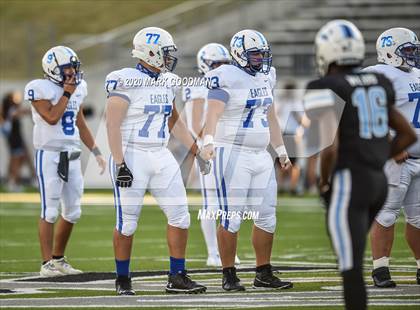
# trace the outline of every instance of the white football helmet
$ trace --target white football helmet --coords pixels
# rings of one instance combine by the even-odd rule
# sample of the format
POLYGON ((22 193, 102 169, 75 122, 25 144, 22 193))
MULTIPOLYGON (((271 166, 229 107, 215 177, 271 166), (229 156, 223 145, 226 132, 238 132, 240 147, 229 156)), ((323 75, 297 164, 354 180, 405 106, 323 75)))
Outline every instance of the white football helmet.
POLYGON ((254 75, 255 73, 260 72, 268 74, 270 70, 272 62, 272 55, 270 46, 268 42, 260 32, 253 30, 241 30, 232 37, 230 44, 230 52, 234 61, 241 67, 245 69, 249 73, 254 75))
POLYGON ((177 49, 172 37, 166 30, 156 27, 148 27, 140 30, 134 37, 133 42, 134 49, 132 51, 132 56, 141 60, 153 67, 160 70, 162 72, 170 72, 174 70, 177 63, 177 58, 169 53, 171 52, 175 52, 177 49))
POLYGON ((197 60, 198 70, 202 75, 213 69, 217 66, 221 64, 226 64, 231 62, 231 57, 228 50, 222 45, 217 43, 209 43, 202 47, 197 54, 197 60))
POLYGON ((46 78, 57 84, 63 84, 66 78, 64 73, 64 69, 69 67, 73 67, 76 73, 75 78, 75 84, 79 84, 82 79, 83 73, 80 69, 80 61, 77 55, 71 48, 64 46, 57 46, 48 50, 44 55, 42 59, 42 65, 44 73, 46 78))
POLYGON ((327 74, 330 64, 335 63, 340 66, 351 65, 360 65, 363 61, 365 53, 365 44, 362 34, 354 24, 346 20, 332 20, 322 27, 318 32, 315 39, 315 59, 317 68, 320 75, 323 76, 327 74))
POLYGON ((396 67, 404 67, 408 69, 412 67, 420 68, 420 43, 415 33, 409 29, 403 28, 391 28, 382 33, 378 38, 376 43, 376 47, 378 58, 377 57, 378 62, 390 65, 396 67))

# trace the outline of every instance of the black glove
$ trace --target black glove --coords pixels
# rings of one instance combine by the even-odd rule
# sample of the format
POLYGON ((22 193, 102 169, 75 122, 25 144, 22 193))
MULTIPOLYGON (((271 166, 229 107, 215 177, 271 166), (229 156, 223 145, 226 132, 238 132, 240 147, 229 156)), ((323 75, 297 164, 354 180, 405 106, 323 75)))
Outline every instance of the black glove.
POLYGON ((197 162, 199 166, 201 174, 206 175, 210 173, 211 169, 211 163, 210 159, 209 161, 204 160, 200 155, 200 153, 199 151, 196 155, 197 162))
POLYGON ((331 186, 332 185, 328 184, 326 189, 326 186, 323 187, 325 188, 320 188, 319 190, 320 194, 320 198, 322 203, 325 208, 328 208, 330 203, 332 191, 331 186))
POLYGON ((133 176, 131 172, 124 161, 119 165, 117 165, 118 173, 116 177, 116 185, 120 187, 131 187, 133 179, 133 176))

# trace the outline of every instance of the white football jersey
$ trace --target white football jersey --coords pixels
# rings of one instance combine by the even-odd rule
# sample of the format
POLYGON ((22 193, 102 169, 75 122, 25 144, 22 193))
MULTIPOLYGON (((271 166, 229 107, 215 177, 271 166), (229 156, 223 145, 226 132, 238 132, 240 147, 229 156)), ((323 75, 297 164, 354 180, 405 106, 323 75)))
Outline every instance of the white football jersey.
POLYGON ((416 133, 418 138, 417 142, 412 145, 407 149, 410 156, 420 157, 420 69, 413 68, 409 73, 392 66, 383 64, 378 64, 364 69, 364 70, 377 72, 384 75, 393 83, 396 99, 395 104, 398 109, 412 126, 416 133))
POLYGON ((204 108, 202 120, 202 124, 203 126, 205 121, 204 116, 206 115, 207 107, 207 97, 208 91, 207 87, 203 86, 190 86, 188 87, 183 87, 182 92, 182 101, 185 103, 184 110, 186 117, 187 126, 190 131, 193 132, 192 119, 192 110, 193 100, 198 99, 204 99, 204 108))
POLYGON ((109 96, 120 96, 129 102, 129 104, 126 116, 121 125, 121 131, 124 149, 129 148, 144 150, 153 147, 166 147, 169 139, 169 134, 168 119, 172 114, 173 104, 178 88, 175 81, 179 78, 175 74, 169 73, 161 74, 157 81, 151 78, 145 73, 136 68, 126 68, 112 72, 106 77, 106 83, 105 87, 109 96))
POLYGON ((268 110, 273 105, 273 92, 276 82, 276 77, 275 68, 271 67, 269 74, 257 73, 254 77, 235 65, 227 64, 210 71, 206 75, 212 88, 224 90, 229 96, 228 102, 225 105, 224 111, 217 125, 215 137, 215 144, 221 146, 226 145, 233 145, 260 150, 266 149, 270 141, 270 136, 267 117, 268 110))
MULTIPOLYGON (((36 110, 33 106, 31 106, 34 125, 33 132, 33 141, 35 149, 54 151, 62 151, 76 149, 80 148, 80 140, 78 127, 76 125, 77 116, 81 105, 88 93, 86 81, 82 80, 68 101, 67 107, 60 121, 56 125, 51 125, 46 122, 36 110)), ((37 79, 28 83, 25 88, 25 100, 31 101, 42 100, 48 100, 55 106, 63 94, 63 88, 47 79, 37 79)))

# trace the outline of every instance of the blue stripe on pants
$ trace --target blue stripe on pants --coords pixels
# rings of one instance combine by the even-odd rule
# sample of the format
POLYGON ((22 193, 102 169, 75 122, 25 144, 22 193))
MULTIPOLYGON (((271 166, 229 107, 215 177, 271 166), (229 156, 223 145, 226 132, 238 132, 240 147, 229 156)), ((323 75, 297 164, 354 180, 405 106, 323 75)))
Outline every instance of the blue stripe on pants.
MULTIPOLYGON (((221 191, 219 187, 218 177, 217 168, 217 157, 213 159, 213 167, 214 171, 215 183, 216 190, 218 201, 219 206, 219 210, 223 210, 223 208, 221 198, 221 191)), ((218 149, 217 147, 215 150, 217 156, 218 149)), ((220 224, 222 224, 222 218, 220 218, 220 224)))
POLYGON ((201 186, 202 194, 204 199, 203 200, 203 209, 205 210, 209 209, 208 208, 207 190, 206 187, 204 174, 203 176, 199 170, 199 174, 201 178, 201 186))
POLYGON ((340 229, 340 211, 341 213, 343 208, 344 188, 344 180, 342 171, 341 170, 338 174, 339 180, 339 190, 337 206, 337 210, 335 219, 337 235, 338 237, 338 241, 340 256, 343 260, 343 265, 346 265, 344 264, 345 254, 345 249, 343 237, 342 232, 340 229))
POLYGON ((46 213, 46 205, 45 190, 45 186, 43 172, 43 155, 44 151, 42 150, 37 150, 36 156, 37 158, 36 163, 37 161, 37 169, 39 185, 40 189, 41 201, 42 214, 41 216, 45 221, 46 213))
POLYGON ((226 218, 225 219, 224 225, 223 225, 226 230, 228 230, 229 225, 229 221, 227 217, 228 213, 228 205, 226 188, 225 181, 223 173, 223 160, 224 148, 222 147, 220 148, 219 157, 219 165, 221 184, 223 197, 224 205, 224 209, 225 213, 224 214, 226 218))
POLYGON ((114 207, 116 208, 117 218, 117 222, 118 230, 121 234, 123 222, 122 215, 122 210, 121 205, 119 188, 116 184, 115 179, 115 172, 116 174, 115 168, 115 164, 111 156, 110 155, 109 164, 109 169, 113 187, 114 199, 114 207))
POLYGON ((351 190, 352 186, 351 173, 347 168, 346 170, 337 171, 334 177, 332 199, 328 213, 328 224, 335 251, 338 257, 340 271, 344 271, 353 268, 353 258, 352 239, 349 225, 348 212, 351 196, 351 190))

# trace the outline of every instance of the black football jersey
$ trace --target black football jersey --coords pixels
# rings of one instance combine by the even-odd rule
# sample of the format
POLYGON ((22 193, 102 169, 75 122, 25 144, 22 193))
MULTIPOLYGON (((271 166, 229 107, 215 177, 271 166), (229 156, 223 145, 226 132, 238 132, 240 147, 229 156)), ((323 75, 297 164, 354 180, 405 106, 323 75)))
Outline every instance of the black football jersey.
POLYGON ((389 107, 394 104, 395 94, 391 82, 381 74, 355 70, 349 72, 329 75, 309 83, 306 92, 304 102, 306 113, 310 119, 315 121, 330 108, 339 121, 338 130, 339 145, 336 169, 360 167, 382 169, 390 153, 390 144, 388 138, 389 129, 388 125, 389 107))

